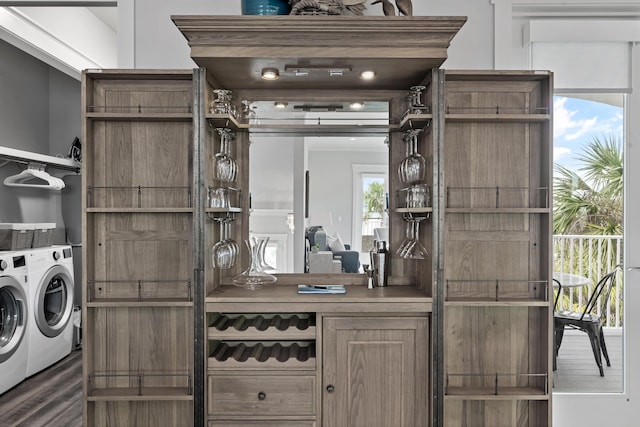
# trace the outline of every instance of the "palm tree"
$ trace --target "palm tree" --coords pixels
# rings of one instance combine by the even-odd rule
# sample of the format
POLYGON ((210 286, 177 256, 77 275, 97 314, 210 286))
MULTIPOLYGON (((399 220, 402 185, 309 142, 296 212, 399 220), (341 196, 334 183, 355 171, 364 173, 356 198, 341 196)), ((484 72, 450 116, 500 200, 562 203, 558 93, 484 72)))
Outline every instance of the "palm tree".
POLYGON ((370 183, 363 195, 366 211, 364 215, 364 220, 375 218, 383 218, 385 207, 385 187, 383 182, 374 181, 370 183))
MULTIPOLYGON (((623 214, 623 155, 621 142, 612 136, 600 139, 596 137, 588 143, 581 154, 577 158, 583 165, 576 172, 556 163, 555 170, 557 175, 554 179, 554 201, 553 224, 554 234, 559 235, 575 234, 582 235, 621 235, 623 214)), ((576 273, 580 265, 591 266, 592 271, 582 273, 597 279, 602 273, 598 268, 611 269, 617 258, 617 248, 613 247, 601 252, 586 240, 561 240, 563 247, 554 247, 555 253, 576 254, 574 258, 556 259, 556 263, 563 262, 565 270, 576 273), (598 262, 589 262, 589 257, 602 257, 598 262), (612 259, 606 259, 605 253, 611 254, 612 259)), ((577 296, 571 302, 566 294, 560 306, 567 306, 574 310, 579 310, 577 296)), ((613 292, 612 299, 616 298, 613 292)))
POLYGON ((557 176, 554 180, 554 205, 553 222, 554 234, 600 234, 605 235, 622 234, 623 194, 623 159, 621 142, 611 135, 602 139, 595 137, 584 149, 582 154, 577 157, 584 165, 576 172, 558 164, 554 165, 557 176))

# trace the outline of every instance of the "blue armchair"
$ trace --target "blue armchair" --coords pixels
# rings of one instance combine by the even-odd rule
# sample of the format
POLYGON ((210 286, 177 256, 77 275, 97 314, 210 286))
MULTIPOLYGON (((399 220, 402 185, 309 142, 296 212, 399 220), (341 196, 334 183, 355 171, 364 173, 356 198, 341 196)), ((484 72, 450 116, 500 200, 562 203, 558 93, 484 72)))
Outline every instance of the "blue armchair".
MULTIPOLYGON (((331 250, 335 258, 340 258, 341 260, 343 273, 358 273, 360 265, 359 256, 359 251, 350 250, 350 245, 344 244, 345 250, 335 250, 325 243, 325 247, 318 248, 321 250, 331 250)), ((308 272, 308 258, 306 254, 312 247, 316 245, 315 233, 323 227, 321 226, 310 226, 305 231, 306 244, 305 261, 305 272, 308 272)))

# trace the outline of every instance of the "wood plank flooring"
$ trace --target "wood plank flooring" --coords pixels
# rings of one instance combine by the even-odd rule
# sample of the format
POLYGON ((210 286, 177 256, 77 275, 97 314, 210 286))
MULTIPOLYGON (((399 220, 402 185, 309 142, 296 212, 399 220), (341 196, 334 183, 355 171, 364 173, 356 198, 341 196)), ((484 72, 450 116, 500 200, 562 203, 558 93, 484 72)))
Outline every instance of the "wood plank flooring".
POLYGON ((621 393, 623 389, 623 343, 621 331, 613 332, 605 331, 606 344, 612 367, 607 367, 604 361, 604 377, 600 377, 598 368, 593 355, 589 340, 586 333, 575 331, 567 331, 564 336, 560 351, 558 355, 557 369, 554 374, 554 393, 621 393))
POLYGON ((4 394, 0 398, 0 427, 82 427, 82 354, 81 350, 76 350, 55 365, 29 378, 4 394))

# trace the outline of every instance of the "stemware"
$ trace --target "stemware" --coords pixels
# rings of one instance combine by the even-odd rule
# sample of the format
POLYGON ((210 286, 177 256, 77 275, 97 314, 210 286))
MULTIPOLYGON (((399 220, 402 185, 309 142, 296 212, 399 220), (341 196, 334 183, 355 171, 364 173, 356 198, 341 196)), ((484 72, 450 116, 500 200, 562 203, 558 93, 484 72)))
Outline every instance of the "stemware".
POLYGON ((430 202, 430 194, 429 187, 425 184, 415 184, 406 189, 405 207, 410 208, 424 208, 429 206, 430 202))
POLYGON ((221 146, 220 151, 214 155, 214 168, 216 179, 226 182, 231 182, 235 181, 237 172, 237 162, 231 157, 230 153, 231 149, 230 146, 233 139, 233 133, 231 129, 225 128, 218 128, 216 129, 220 136, 221 146))
POLYGON ((423 92, 426 88, 426 86, 418 85, 411 87, 408 97, 409 101, 409 109, 411 114, 422 114, 428 112, 424 104, 422 97, 423 92))
POLYGON ((412 129, 406 132, 404 139, 406 146, 406 156, 401 163, 398 170, 400 180, 404 183, 408 184, 423 180, 425 175, 426 163, 425 159, 417 150, 418 135, 423 131, 420 129, 412 129))
POLYGON ((208 203, 209 207, 214 208, 230 208, 229 188, 219 187, 208 187, 208 203))
POLYGON ((242 100, 241 103, 242 106, 241 115, 242 120, 246 123, 252 124, 256 124, 258 121, 258 117, 257 113, 251 106, 251 101, 247 100, 242 100))
POLYGON ((213 91, 216 97, 211 103, 211 113, 216 114, 230 114, 232 111, 232 106, 231 102, 232 96, 232 91, 224 89, 215 89, 213 91))
POLYGON ((220 224, 220 236, 219 241, 214 244, 211 249, 212 263, 214 268, 225 269, 231 269, 235 264, 237 256, 238 248, 237 244, 234 240, 230 238, 230 229, 229 220, 226 218, 216 218, 215 220, 220 224))
POLYGON ((405 259, 426 259, 429 255, 429 251, 420 242, 420 232, 419 228, 420 222, 424 220, 427 217, 410 215, 405 215, 404 218, 406 222, 406 233, 407 237, 396 252, 399 256, 405 259))

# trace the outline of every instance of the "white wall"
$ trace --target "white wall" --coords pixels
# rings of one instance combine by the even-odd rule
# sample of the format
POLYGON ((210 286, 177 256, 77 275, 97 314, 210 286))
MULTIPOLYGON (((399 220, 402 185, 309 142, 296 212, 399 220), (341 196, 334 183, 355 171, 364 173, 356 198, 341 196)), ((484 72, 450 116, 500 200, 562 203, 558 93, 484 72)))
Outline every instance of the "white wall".
MULTIPOLYGON (((134 17, 130 24, 135 25, 135 30, 123 28, 126 23, 120 22, 119 32, 131 33, 122 43, 127 43, 122 49, 130 50, 128 43, 135 43, 134 62, 136 68, 191 68, 195 65, 189 57, 189 50, 186 40, 171 21, 170 15, 240 15, 240 0, 190 0, 177 2, 168 0, 119 0, 119 7, 131 9, 134 17)), ((419 16, 439 15, 468 16, 468 21, 453 41, 449 54, 449 58, 445 64, 447 68, 485 69, 493 67, 493 8, 489 0, 413 0, 414 15, 419 16)), ((371 5, 367 2, 367 15, 382 15, 381 5, 371 5)), ((123 61, 130 62, 124 57, 123 61)))
POLYGON ((353 176, 353 165, 387 165, 388 155, 386 151, 375 151, 310 151, 308 157, 308 163, 310 175, 310 182, 309 225, 321 225, 329 233, 339 233, 343 242, 353 246, 354 242, 351 243, 354 189, 353 176))

